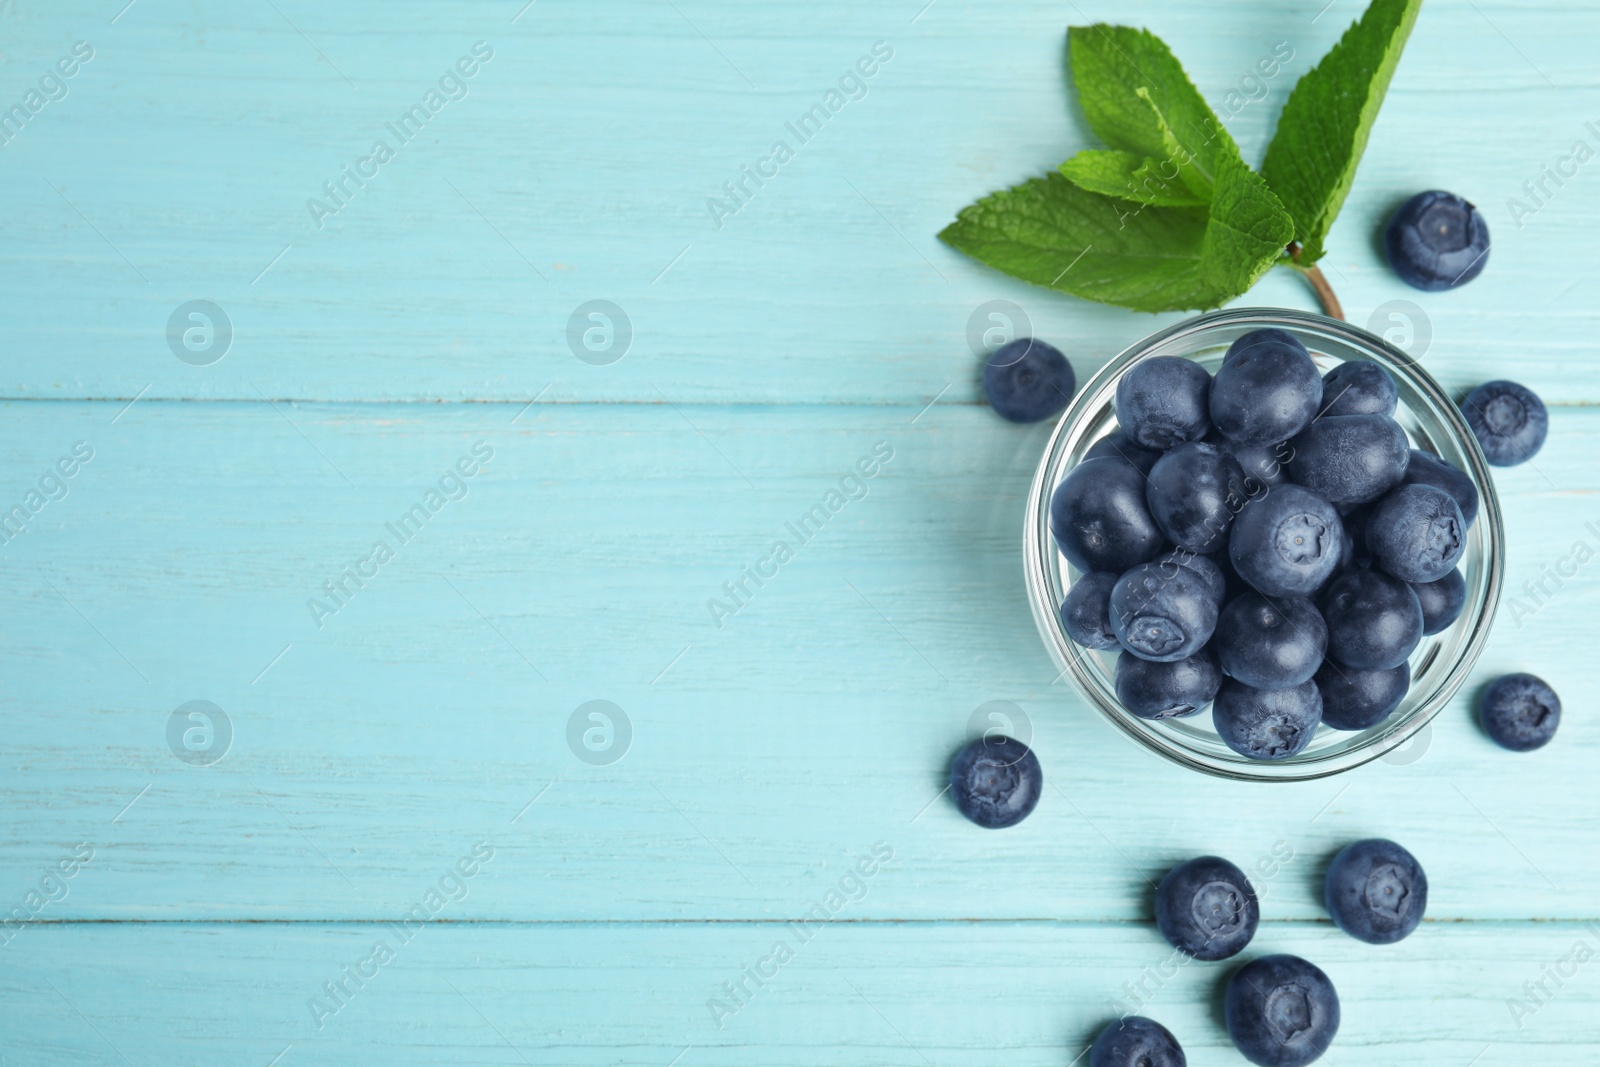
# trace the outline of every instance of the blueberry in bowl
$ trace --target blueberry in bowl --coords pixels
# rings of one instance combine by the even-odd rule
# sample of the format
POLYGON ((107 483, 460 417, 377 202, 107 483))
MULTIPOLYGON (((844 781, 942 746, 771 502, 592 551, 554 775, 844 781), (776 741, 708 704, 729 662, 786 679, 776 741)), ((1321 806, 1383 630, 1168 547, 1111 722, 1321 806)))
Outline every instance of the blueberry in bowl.
MULTIPOLYGON (((1029 492, 1023 559, 1030 604, 1050 656, 1096 710, 1132 740, 1192 769, 1241 780, 1305 780, 1351 769, 1408 742, 1465 682, 1486 640, 1502 584, 1504 529, 1490 471, 1461 406, 1405 354, 1349 324, 1292 311, 1241 309, 1209 313, 1157 332, 1119 355, 1083 384, 1056 426, 1029 492), (1150 449, 1131 440, 1118 420, 1118 385, 1132 369, 1161 356, 1191 360, 1212 376, 1203 435, 1150 449), (1434 531, 1418 539, 1384 542, 1391 573, 1373 552, 1372 518, 1389 496, 1410 485, 1443 491, 1461 518, 1436 505, 1434 531), (1106 606, 1117 648, 1103 648, 1104 633, 1083 642, 1069 634, 1060 609, 1075 583, 1098 571, 1127 580, 1123 598, 1106 606), (1319 657, 1314 623, 1304 645, 1264 635, 1281 632, 1248 622, 1247 605, 1314 609, 1329 633, 1319 657), (1242 492, 1205 489, 1197 517, 1176 515, 1188 471, 1231 471, 1210 449, 1230 455, 1243 476, 1242 492), (1328 443, 1316 426, 1367 426, 1343 438, 1359 462, 1343 473, 1313 470, 1297 444, 1328 443), (1286 373, 1264 376, 1265 396, 1241 384, 1265 361, 1276 361, 1286 373), (1147 475, 1163 464, 1183 475, 1158 488, 1147 475), (1083 472, 1117 487, 1110 495, 1098 491, 1083 472), (1208 605, 1218 614, 1198 648, 1192 635, 1207 630, 1208 605), (1179 624, 1130 627, 1136 617, 1179 624), (1407 568, 1407 559, 1422 559, 1425 572, 1407 568), (1360 619, 1361 607, 1374 604, 1382 610, 1360 619), (1335 369, 1371 363, 1378 371, 1335 369)), ((1198 374, 1166 372, 1199 383, 1198 374)))

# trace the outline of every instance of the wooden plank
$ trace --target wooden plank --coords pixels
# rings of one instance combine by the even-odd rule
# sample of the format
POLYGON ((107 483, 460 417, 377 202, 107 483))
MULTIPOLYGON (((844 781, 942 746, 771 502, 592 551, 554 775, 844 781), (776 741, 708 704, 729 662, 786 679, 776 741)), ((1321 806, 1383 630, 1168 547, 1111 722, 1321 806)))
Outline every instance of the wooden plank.
MULTIPOLYGON (((0 392, 19 397, 602 400, 790 403, 973 402, 980 396, 966 328, 980 304, 1002 298, 1024 307, 1037 333, 1067 348, 1082 375, 1174 315, 1144 317, 1026 287, 943 249, 933 237, 961 206, 1095 144, 1061 83, 1063 25, 1092 18, 1142 22, 1166 37, 1257 161, 1292 81, 1330 46, 1357 9, 1343 4, 1312 18, 1304 4, 1258 3, 1223 26, 1206 7, 1155 0, 1130 13, 1108 2, 1071 10, 1053 4, 893 6, 616 2, 599 18, 589 6, 522 5, 481 0, 440 9, 370 5, 139 5, 109 25, 101 4, 62 4, 21 21, 5 58, 15 96, 82 38, 96 55, 5 148, 9 238, 0 254, 7 283, 9 352, 0 392), (351 166, 480 39, 495 55, 426 125, 329 217, 307 207, 351 166), (227 357, 208 367, 182 363, 168 346, 168 317, 195 298, 218 303, 235 332, 227 357), (569 318, 593 298, 621 305, 634 334, 626 357, 610 367, 581 363, 567 344, 569 318), (881 39, 895 56, 805 145, 785 130, 881 39), (714 221, 708 203, 786 137, 796 155, 733 216, 714 221), (1255 103, 1229 102, 1254 64, 1282 40, 1296 55, 1255 103)), ((1359 324, 1396 299, 1426 310, 1430 366, 1453 388, 1511 372, 1564 404, 1600 400, 1589 357, 1600 324, 1586 273, 1597 204, 1586 167, 1516 226, 1507 202, 1581 140, 1600 146, 1583 122, 1600 114, 1581 0, 1429 7, 1422 17, 1333 240, 1327 271, 1359 324), (1439 185, 1482 204, 1497 241, 1486 274, 1460 292, 1427 296, 1405 288, 1379 262, 1375 237, 1387 212, 1405 195, 1439 185)), ((1301 282, 1280 271, 1240 303, 1311 307, 1301 282)))
MULTIPOLYGON (((1211 780, 1160 762, 1101 723, 1056 675, 1031 625, 1019 575, 1022 498, 1046 428, 1014 429, 982 409, 581 406, 198 404, 142 401, 119 413, 118 403, 9 403, 0 422, 0 456, 14 501, 80 439, 95 455, 4 549, 0 608, 13 623, 2 705, 10 728, 0 783, 0 858, 15 899, 78 841, 97 851, 50 918, 374 918, 405 910, 418 885, 480 838, 501 848, 495 889, 472 893, 459 917, 534 919, 730 919, 787 915, 880 839, 896 848, 900 873, 863 904, 860 917, 1138 919, 1148 914, 1147 881, 1183 857, 1212 850, 1251 867, 1282 841, 1296 854, 1280 897, 1286 918, 1315 919, 1318 864, 1349 838, 1379 834, 1407 842, 1434 875, 1434 914, 1453 918, 1596 918, 1588 848, 1596 837, 1595 724, 1583 707, 1596 588, 1590 562, 1529 617, 1502 618, 1478 674, 1533 669, 1569 698, 1567 720, 1547 751, 1517 757, 1494 748, 1471 724, 1467 694, 1443 714, 1420 760, 1374 765, 1337 780, 1270 789, 1211 780), (1027 824, 1006 833, 979 833, 939 797, 943 770, 977 706, 999 698, 1025 708, 1052 788, 1027 824), (193 699, 215 702, 232 721, 231 751, 211 767, 180 761, 166 733, 174 711, 193 699), (610 766, 582 762, 567 742, 568 719, 589 700, 615 701, 633 724, 629 751, 610 766), (388 529, 480 443, 494 456, 406 545, 388 529), (875 450, 894 456, 804 545, 786 529, 875 450), (719 629, 706 605, 782 539, 795 539, 794 556, 719 629), (319 629, 306 603, 381 539, 396 551, 319 629)), ((1594 533, 1600 412, 1561 407, 1536 464, 1499 473, 1513 554, 1507 584, 1535 581, 1594 533)))
MULTIPOLYGON (((805 943, 782 924, 596 924, 571 926, 439 924, 418 928, 405 943, 387 925, 42 925, 11 946, 1 984, 7 1006, 4 1046, 9 1062, 106 1064, 147 1061, 156 1051, 167 1064, 268 1064, 397 1063, 716 1065, 828 1063, 919 1067, 995 1060, 1022 1065, 1067 1064, 1120 1009, 1137 1007, 1174 1030, 1194 1067, 1241 1063, 1223 1028, 1218 1005, 1230 964, 1179 963, 1150 926, 1015 923, 853 924, 820 925, 805 943), (724 985, 742 981, 750 996, 735 1012, 723 1013, 724 985), (771 976, 759 987, 742 972, 759 966, 771 976), (390 947, 387 962, 372 963, 380 940, 390 947), (343 980, 341 1004, 322 985, 343 980), (778 941, 793 955, 779 964, 778 941), (360 967, 367 981, 343 977, 360 967)), ((1246 957, 1278 950, 1304 955, 1328 972, 1341 997, 1342 1027, 1324 1063, 1400 1062, 1433 1065, 1592 1064, 1600 1038, 1600 986, 1574 946, 1600 947, 1595 929, 1566 924, 1431 923, 1397 946, 1368 947, 1323 924, 1264 924, 1246 957), (1531 1004, 1523 983, 1544 981, 1549 992, 1531 1012, 1513 1012, 1508 1001, 1531 1004)))

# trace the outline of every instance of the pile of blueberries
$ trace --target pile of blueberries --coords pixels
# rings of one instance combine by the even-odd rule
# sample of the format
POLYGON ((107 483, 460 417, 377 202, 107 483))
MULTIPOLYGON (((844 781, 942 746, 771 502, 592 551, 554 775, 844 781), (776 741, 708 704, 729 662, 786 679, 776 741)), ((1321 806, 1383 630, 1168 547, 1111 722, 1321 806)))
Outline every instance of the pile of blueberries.
MULTIPOLYGON (((1295 336, 1266 328, 1237 339, 1214 378, 1193 361, 1157 356, 1134 366, 1119 381, 1115 403, 1120 429, 1095 444, 1052 495, 1050 528, 1063 554, 1081 573, 1059 610, 1065 631, 1084 648, 1120 651, 1115 678, 1118 697, 1133 714, 1155 719, 1192 715, 1211 702, 1217 732, 1232 749, 1254 759, 1283 759, 1302 751, 1320 724, 1353 731, 1377 725, 1397 707, 1410 685, 1408 658, 1423 636, 1448 628, 1463 609, 1466 583, 1456 567, 1479 506, 1476 488, 1463 472, 1411 444, 1395 420, 1397 385, 1378 365, 1347 361, 1323 376, 1295 336)), ((1230 975, 1223 998, 1226 1029, 1238 1050, 1255 1065, 1301 1067, 1324 1054, 1340 1026, 1340 1000, 1325 972, 1300 957, 1278 953, 1253 959, 1230 975)), ((1336 854, 1324 880, 1324 902, 1337 928, 1370 944, 1391 944, 1413 933, 1426 911, 1427 879, 1417 859, 1393 841, 1367 838, 1336 854)), ((1170 870, 1157 888, 1156 926, 1175 948, 1197 961, 1229 959, 1249 945, 1260 919, 1259 898, 1242 871, 1225 859, 1205 855, 1170 870)), ((1421 290, 1447 289, 1477 277, 1488 251, 1488 232, 1474 206, 1451 194, 1429 191, 1398 210, 1385 235, 1386 252, 1400 277, 1421 290)), ((1042 794, 1042 768, 1026 743, 988 733, 965 744, 950 766, 950 793, 965 818, 990 830, 1013 826, 1033 812, 1042 794)), ((1075 373, 1058 348, 1025 337, 996 349, 984 366, 984 388, 995 411, 1012 422, 1034 422, 1060 414, 1075 393, 1075 373)), ((1521 384, 1499 380, 1476 387, 1461 406, 1489 464, 1522 464, 1543 446, 1548 426, 1544 404, 1521 384)), ((1491 740, 1512 751, 1537 750, 1552 738, 1562 715, 1559 697, 1542 679, 1522 672, 1497 678, 1478 697, 1479 720, 1491 740)), ((1088 1067, 1186 1067, 1185 1055, 1172 1033, 1153 1019, 1127 1015, 1106 1025, 1092 1045, 1088 1067)))
MULTIPOLYGON (((1082 573, 1059 609, 1066 634, 1087 649, 1120 651, 1115 673, 1116 694, 1130 713, 1153 720, 1195 714, 1211 703, 1216 731, 1229 747, 1254 760, 1281 760, 1302 752, 1322 723, 1339 730, 1364 730, 1381 722, 1395 710, 1410 686, 1408 659, 1423 637, 1450 627, 1463 609, 1467 586, 1457 566, 1479 507, 1477 490, 1468 475, 1411 444, 1395 418, 1397 385, 1380 365, 1350 360, 1322 375, 1299 339, 1269 327, 1235 340, 1214 377, 1190 359, 1157 356, 1133 365, 1118 382, 1115 401, 1119 430, 1097 442, 1052 493, 1050 526, 1063 556, 1082 573)), ((1491 462, 1520 463, 1542 446, 1548 419, 1539 398, 1515 382, 1491 382, 1475 390, 1462 405, 1491 462)), ((1070 366, 1057 349, 1028 338, 997 350, 986 369, 997 410, 1016 413, 1023 398, 1070 395, 1070 366)))

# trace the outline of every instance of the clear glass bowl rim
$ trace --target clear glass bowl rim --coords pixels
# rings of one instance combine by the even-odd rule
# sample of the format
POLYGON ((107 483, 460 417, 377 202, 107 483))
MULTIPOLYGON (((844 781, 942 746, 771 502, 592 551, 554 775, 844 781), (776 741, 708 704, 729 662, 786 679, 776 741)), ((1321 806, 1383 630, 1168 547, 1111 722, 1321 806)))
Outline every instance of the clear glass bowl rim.
POLYGON ((1024 528, 1024 570, 1029 600, 1039 632, 1057 667, 1068 674, 1084 699, 1127 736, 1175 763, 1212 775, 1239 781, 1305 781, 1341 773, 1375 760, 1402 746, 1423 730, 1464 684, 1486 642, 1497 609, 1503 578, 1504 554, 1503 520, 1490 469, 1458 408, 1443 388, 1403 350, 1345 321, 1291 309, 1239 308, 1204 313, 1145 336, 1105 364, 1075 395, 1049 438, 1029 490, 1024 528), (1049 529, 1049 498, 1055 487, 1051 474, 1076 425, 1091 414, 1091 400, 1133 364, 1159 350, 1224 327, 1264 328, 1274 326, 1320 331, 1370 355, 1429 401, 1433 411, 1460 445, 1480 496, 1479 521, 1486 530, 1487 591, 1470 623, 1468 639, 1430 699, 1365 743, 1339 751, 1279 762, 1247 762, 1221 759, 1187 747, 1125 710, 1096 687, 1085 652, 1067 638, 1061 628, 1049 576, 1057 549, 1049 529))

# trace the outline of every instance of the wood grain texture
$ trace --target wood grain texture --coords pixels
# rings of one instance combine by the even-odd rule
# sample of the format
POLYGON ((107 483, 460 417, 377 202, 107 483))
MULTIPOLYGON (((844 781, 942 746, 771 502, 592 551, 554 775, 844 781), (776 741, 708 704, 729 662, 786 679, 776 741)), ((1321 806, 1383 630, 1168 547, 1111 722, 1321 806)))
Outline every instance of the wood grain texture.
MULTIPOLYGON (((1202 92, 1230 121, 1248 160, 1258 164, 1286 92, 1357 14, 1357 4, 1252 3, 1235 18, 1183 3, 985 6, 939 1, 868 5, 689 3, 536 4, 512 25, 519 3, 317 5, 288 0, 277 6, 139 4, 112 26, 96 5, 14 13, 6 69, 17 96, 77 38, 95 45, 95 59, 4 149, 10 213, 0 265, 7 277, 11 352, 0 383, 11 396, 247 398, 434 399, 630 400, 897 403, 978 399, 967 320, 985 300, 1012 299, 1087 372, 1174 314, 1152 317, 1068 299, 1015 282, 943 248, 933 235, 976 197, 1048 170, 1093 140, 1066 88, 1061 59, 1066 21, 1142 21, 1169 41, 1202 92), (480 38, 496 55, 411 141, 319 229, 306 206, 480 38), (174 307, 196 297, 220 303, 237 331, 231 353, 210 368, 173 360, 164 333, 174 307), (575 360, 564 339, 570 314, 593 297, 621 304, 636 333, 627 358, 606 368, 575 360), (881 39, 895 54, 806 145, 784 130, 881 39), (796 157, 718 228, 706 204, 784 137, 796 157), (1229 95, 1280 40, 1295 51, 1262 100, 1230 105, 1229 95)), ((1364 324, 1388 300, 1409 300, 1430 319, 1430 364, 1452 388, 1516 367, 1527 384, 1571 402, 1600 400, 1594 376, 1581 374, 1599 327, 1587 273, 1600 177, 1584 168, 1518 229, 1505 203, 1569 150, 1600 111, 1582 0, 1536 6, 1496 3, 1430 5, 1412 37, 1324 265, 1352 320, 1364 324), (1490 270, 1461 292, 1424 296, 1404 287, 1379 261, 1375 238, 1387 211, 1412 192, 1442 185, 1482 204, 1496 238, 1490 270)), ((1301 280, 1280 271, 1239 303, 1312 307, 1301 280)))
MULTIPOLYGON (((1253 872, 1268 918, 1252 950, 1305 953, 1339 983, 1346 1023, 1326 1063, 1591 1064, 1600 1043, 1590 962, 1538 999, 1524 990, 1600 940, 1594 886, 1600 737, 1587 707, 1600 587, 1573 547, 1600 553, 1600 375, 1593 373, 1595 165, 1585 166, 1518 228, 1505 203, 1600 122, 1592 3, 1426 5, 1323 265, 1358 324, 1396 300, 1394 327, 1450 389, 1511 375, 1552 403, 1551 441, 1534 464, 1496 474, 1507 519, 1509 597, 1477 676, 1532 669, 1568 697, 1565 723, 1546 751, 1511 757, 1480 735, 1465 691, 1412 751, 1331 781, 1270 788, 1215 781, 1164 764, 1106 726, 1057 676, 1032 627, 1019 572, 1023 497, 1049 429, 1006 426, 982 406, 967 321, 984 301, 1010 299, 1087 374, 1171 316, 1143 316, 1039 292, 954 255, 932 237, 963 204, 1094 145, 1060 70, 1066 22, 1142 23, 1164 37, 1220 111, 1257 59, 1287 41, 1296 57, 1227 123, 1258 163, 1289 88, 1358 13, 1358 3, 1046 4, 489 0, 439 4, 72 3, 0 5, 0 109, 16 102, 80 40, 95 54, 0 150, 7 359, 0 363, 0 517, 38 492, 26 531, 0 542, 0 611, 10 623, 0 697, 0 1063, 871 1063, 1072 1063, 1121 995, 1171 958, 1149 923, 1151 882, 1178 859, 1219 852, 1253 872), (1376 950, 1334 932, 1317 898, 1324 863, 1342 843, 1373 834, 1402 840, 1428 867, 1431 922, 1404 944, 1376 950), (976 831, 939 792, 974 708, 998 698, 1024 708, 1050 785, 1036 814, 1005 834, 976 831), (1474 198, 1496 236, 1487 272, 1456 294, 1414 294, 1383 267, 1374 238, 1389 207, 1431 186, 1474 198), (706 206, 880 40, 894 51, 866 87, 719 228, 706 206), (319 229, 306 206, 481 39, 494 56, 319 229), (720 625, 709 606, 831 489, 856 495, 720 625), (420 906, 434 920, 319 1030, 306 1002, 420 906), (722 1027, 706 1003, 817 907, 835 919, 722 1027), (167 320, 195 298, 221 304, 235 332, 225 358, 202 367, 175 358, 167 320), (568 317, 593 298, 620 304, 634 332, 624 359, 594 366, 568 347, 568 317), (183 762, 168 735, 174 709, 200 699, 224 709, 233 735, 220 763, 183 762), (622 759, 594 766, 571 747, 568 719, 592 699, 620 705, 633 731, 622 759), (842 480, 878 447, 893 453, 858 490, 842 480), (394 551, 358 584, 344 577, 381 539, 394 551), (894 852, 859 888, 852 871, 877 848, 894 852)), ((1222 966, 1163 977, 1145 1010, 1178 1031, 1194 1065, 1237 1063, 1215 1010, 1222 966)), ((1277 271, 1240 303, 1311 307, 1300 281, 1277 271)))

